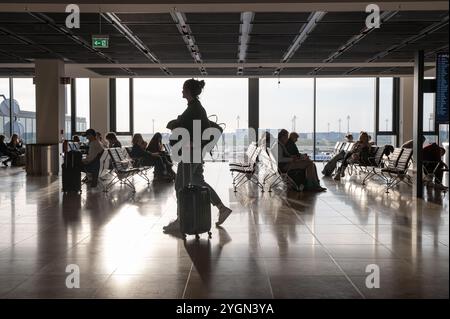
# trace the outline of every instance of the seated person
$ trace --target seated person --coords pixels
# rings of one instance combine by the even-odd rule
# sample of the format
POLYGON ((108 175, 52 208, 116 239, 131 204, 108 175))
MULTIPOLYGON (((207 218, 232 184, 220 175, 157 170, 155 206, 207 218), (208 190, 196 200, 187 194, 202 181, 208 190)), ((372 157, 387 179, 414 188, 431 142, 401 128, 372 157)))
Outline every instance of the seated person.
POLYGON ((9 149, 10 153, 14 155, 12 159, 12 165, 15 166, 21 166, 25 165, 24 160, 25 148, 23 147, 23 143, 22 141, 17 134, 13 134, 11 137, 10 141, 7 145, 8 149, 9 149))
POLYGON ((72 138, 72 142, 77 146, 77 150, 78 150, 83 154, 87 154, 88 150, 88 146, 85 143, 81 142, 80 137, 77 135, 73 135, 72 138))
POLYGON ((286 146, 289 139, 289 134, 287 130, 283 129, 278 133, 278 141, 272 148, 272 152, 277 159, 278 167, 281 172, 288 172, 288 175, 298 184, 298 180, 295 180, 299 177, 298 170, 305 170, 306 175, 305 190, 318 191, 318 192, 327 190, 320 186, 320 182, 318 178, 316 168, 314 162, 306 156, 300 156, 292 155, 287 151, 286 146))
POLYGON ((294 132, 292 132, 289 134, 289 138, 286 144, 286 148, 289 154, 297 156, 300 156, 300 153, 296 144, 297 141, 299 137, 298 133, 294 132))
POLYGON ((17 134, 13 134, 11 137, 11 139, 7 146, 8 146, 9 150, 16 153, 20 155, 25 153, 25 148, 23 147, 23 143, 22 141, 17 134))
POLYGON ((433 173, 434 179, 434 184, 437 189, 441 189, 443 190, 447 188, 441 184, 442 182, 443 174, 444 170, 448 170, 447 165, 443 162, 441 158, 445 155, 445 149, 434 143, 428 145, 423 148, 423 164, 425 168, 429 173, 433 173))
POLYGON ((122 146, 120 142, 117 138, 116 134, 112 132, 108 132, 105 137, 108 142, 109 149, 110 148, 121 148, 122 146))
POLYGON ((104 151, 103 145, 98 141, 96 137, 96 133, 94 129, 88 129, 85 134, 85 136, 89 141, 89 148, 87 156, 82 161, 82 166, 81 171, 91 174, 92 178, 91 183, 92 188, 97 186, 98 177, 100 168, 100 156, 104 151))
MULTIPOLYGON (((322 171, 322 174, 326 176, 331 176, 334 171, 336 168, 338 162, 343 160, 345 158, 346 152, 343 150, 341 150, 336 154, 327 162, 322 171)), ((350 143, 354 142, 353 141, 353 135, 348 133, 345 137, 345 142, 350 143)))
POLYGON ((131 158, 138 161, 140 166, 154 166, 155 168, 154 174, 155 178, 162 179, 166 179, 168 172, 164 170, 166 169, 160 156, 159 155, 155 155, 151 153, 146 151, 147 145, 148 145, 143 139, 142 135, 138 133, 135 133, 132 139, 132 148, 130 154, 131 158))
POLYGON ((166 170, 170 176, 175 177, 176 173, 173 171, 172 166, 172 161, 169 154, 166 152, 162 143, 162 137, 161 133, 157 132, 158 133, 155 133, 148 145, 146 151, 150 153, 155 156, 160 156, 164 165, 166 170))
POLYGON ((2 161, 2 164, 6 166, 8 166, 8 162, 13 161, 18 155, 10 150, 6 143, 5 142, 5 137, 4 135, 0 135, 0 157, 8 157, 2 161))
POLYGON ((340 178, 345 176, 345 171, 348 165, 352 162, 369 163, 369 158, 371 147, 369 143, 369 135, 365 132, 361 132, 358 140, 353 146, 352 150, 346 153, 344 159, 342 160, 342 164, 338 170, 338 171, 334 178, 336 180, 340 180, 340 178))
POLYGON ((108 142, 104 140, 102 134, 100 132, 96 132, 96 137, 100 144, 102 144, 103 148, 108 148, 108 142))

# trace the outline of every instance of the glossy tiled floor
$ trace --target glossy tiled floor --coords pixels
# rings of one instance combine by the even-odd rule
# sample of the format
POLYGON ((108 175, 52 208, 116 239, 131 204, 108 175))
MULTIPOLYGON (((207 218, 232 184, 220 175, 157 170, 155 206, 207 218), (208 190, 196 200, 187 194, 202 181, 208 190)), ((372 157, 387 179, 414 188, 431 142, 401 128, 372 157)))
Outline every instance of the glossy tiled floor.
POLYGON ((233 193, 226 163, 207 163, 206 178, 234 211, 222 228, 214 228, 212 241, 203 237, 200 242, 190 239, 185 243, 178 238, 163 234, 160 228, 176 215, 176 203, 172 184, 153 184, 150 188, 137 178, 137 194, 133 197, 126 188, 117 187, 108 194, 94 190, 84 191, 82 195, 62 195, 58 178, 26 177, 21 169, 0 168, 0 298, 398 298, 449 298, 449 229, 448 196, 428 194, 433 202, 412 200, 411 188, 405 187, 388 195, 374 182, 364 189, 359 185, 357 177, 347 178, 338 183, 331 180, 323 180, 329 191, 316 195, 278 192, 261 194, 251 187, 242 187, 237 195, 233 193), (66 289, 67 264, 78 264, 81 275, 79 289, 66 289), (366 267, 374 263, 380 268, 380 288, 366 288, 366 267))

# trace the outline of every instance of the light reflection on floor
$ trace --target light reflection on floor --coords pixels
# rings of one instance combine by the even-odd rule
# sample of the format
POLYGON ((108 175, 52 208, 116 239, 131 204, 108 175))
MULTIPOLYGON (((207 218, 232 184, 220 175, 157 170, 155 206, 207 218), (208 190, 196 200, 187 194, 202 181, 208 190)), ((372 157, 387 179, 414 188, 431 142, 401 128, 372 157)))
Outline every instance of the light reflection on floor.
MULTIPOLYGON (((237 194, 233 193, 226 163, 207 163, 206 178, 216 189, 221 197, 234 211, 222 228, 213 228, 213 238, 209 242, 205 236, 198 242, 189 238, 185 243, 178 237, 163 234, 161 228, 176 215, 176 202, 172 183, 155 183, 149 187, 136 177, 137 192, 134 196, 119 185, 109 193, 85 189, 81 195, 60 193, 60 179, 28 177, 20 169, 6 168, 0 171, 0 297, 5 298, 312 298, 448 298, 449 242, 448 197, 427 190, 428 201, 412 199, 412 189, 404 185, 387 195, 376 181, 363 188, 357 176, 347 177, 340 182, 322 180, 328 191, 320 194, 280 192, 262 194, 252 187, 243 186, 237 194), (78 264, 81 272, 81 289, 67 289, 65 285, 67 264, 78 264), (380 289, 369 289, 365 286, 366 268, 370 264, 379 264, 381 285, 380 289)), ((213 208, 213 219, 218 212, 213 208)))

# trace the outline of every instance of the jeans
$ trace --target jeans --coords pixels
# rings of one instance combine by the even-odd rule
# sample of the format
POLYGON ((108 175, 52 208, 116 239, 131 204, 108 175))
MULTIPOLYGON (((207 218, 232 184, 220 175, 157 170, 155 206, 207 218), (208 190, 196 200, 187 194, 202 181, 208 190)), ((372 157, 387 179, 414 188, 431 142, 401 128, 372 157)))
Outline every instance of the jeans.
POLYGON ((331 176, 331 175, 334 171, 336 169, 337 163, 338 162, 344 159, 346 153, 344 152, 346 151, 341 151, 329 160, 322 171, 325 176, 331 176))
POLYGON ((179 162, 177 172, 175 183, 175 188, 177 196, 179 191, 180 190, 191 182, 191 184, 196 185, 203 186, 209 188, 210 192, 210 200, 212 205, 217 206, 223 202, 221 200, 213 188, 209 184, 205 182, 203 174, 203 164, 199 163, 187 163, 179 162))
POLYGON ((98 178, 100 167, 100 162, 96 160, 93 161, 89 163, 82 163, 81 171, 92 174, 93 178, 93 179, 95 182, 98 178))

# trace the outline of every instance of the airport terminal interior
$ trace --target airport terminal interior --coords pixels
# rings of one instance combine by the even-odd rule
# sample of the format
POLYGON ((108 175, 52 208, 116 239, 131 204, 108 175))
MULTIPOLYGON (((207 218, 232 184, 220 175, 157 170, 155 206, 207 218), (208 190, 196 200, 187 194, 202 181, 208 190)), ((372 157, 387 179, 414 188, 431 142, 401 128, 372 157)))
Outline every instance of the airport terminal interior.
POLYGON ((337 1, 197 0, 155 1, 81 0, 72 6, 57 0, 1 1, 0 7, 0 298, 155 298, 292 299, 449 298, 449 232, 448 1, 384 0, 371 4, 358 0, 337 1), (211 232, 184 236, 179 227, 172 231, 162 228, 177 221, 182 192, 175 191, 181 170, 169 123, 193 105, 198 95, 211 124, 221 128, 220 136, 203 161, 204 178, 224 204, 211 205, 211 232), (287 150, 287 166, 273 150, 287 150))

